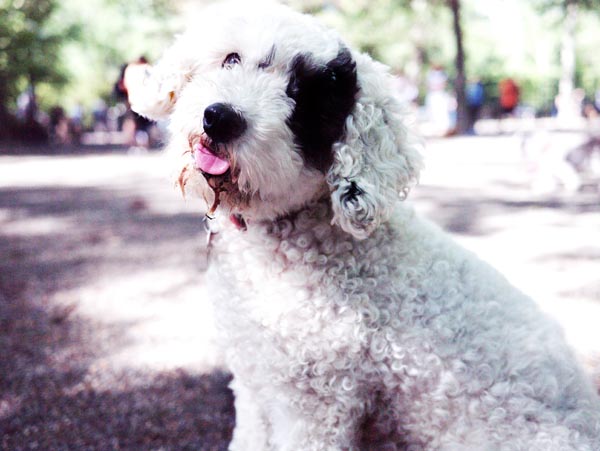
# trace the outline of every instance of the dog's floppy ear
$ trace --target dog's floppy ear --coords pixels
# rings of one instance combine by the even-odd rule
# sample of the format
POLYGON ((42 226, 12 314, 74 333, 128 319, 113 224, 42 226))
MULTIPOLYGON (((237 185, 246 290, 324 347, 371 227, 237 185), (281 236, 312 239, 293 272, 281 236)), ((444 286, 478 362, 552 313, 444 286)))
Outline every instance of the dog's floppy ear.
POLYGON ((421 156, 417 150, 419 144, 416 138, 412 137, 402 121, 403 115, 403 108, 393 94, 393 88, 390 77, 383 65, 375 62, 365 55, 356 55, 360 89, 358 99, 352 112, 346 121, 345 134, 343 140, 334 144, 334 161, 326 177, 330 187, 334 215, 333 222, 338 224, 342 229, 360 239, 364 239, 381 223, 386 220, 398 199, 406 197, 410 189, 417 182, 422 163, 421 156))
POLYGON ((126 68, 124 76, 124 83, 127 90, 129 102, 133 111, 145 117, 156 120, 164 118, 171 113, 180 93, 185 85, 191 78, 195 67, 194 60, 185 52, 181 37, 164 55, 154 67, 148 64, 131 64, 126 68))

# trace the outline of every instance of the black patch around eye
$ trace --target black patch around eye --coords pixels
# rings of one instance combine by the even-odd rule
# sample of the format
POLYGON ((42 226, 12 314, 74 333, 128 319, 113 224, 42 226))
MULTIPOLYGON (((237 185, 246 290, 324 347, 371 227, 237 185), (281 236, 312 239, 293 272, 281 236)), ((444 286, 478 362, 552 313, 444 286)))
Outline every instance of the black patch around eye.
POLYGON ((348 49, 342 46, 336 58, 325 64, 318 64, 310 54, 299 54, 293 59, 290 69, 290 77, 286 92, 289 97, 295 101, 295 109, 286 122, 294 134, 296 143, 300 148, 307 164, 323 172, 328 170, 333 160, 332 146, 343 134, 346 119, 354 107, 359 89, 357 80, 356 65, 348 49))
POLYGON ((226 68, 241 63, 241 58, 239 54, 234 52, 229 54, 225 57, 225 58, 222 63, 222 67, 226 68))

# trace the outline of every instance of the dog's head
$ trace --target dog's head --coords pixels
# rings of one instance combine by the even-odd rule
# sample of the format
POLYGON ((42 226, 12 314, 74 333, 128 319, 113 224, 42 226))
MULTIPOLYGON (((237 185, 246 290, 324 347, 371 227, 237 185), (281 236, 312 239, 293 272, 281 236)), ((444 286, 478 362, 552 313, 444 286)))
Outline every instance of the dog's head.
POLYGON ((242 215, 249 220, 264 220, 291 213, 311 202, 327 196, 331 199, 334 222, 358 238, 364 238, 386 217, 400 195, 405 196, 418 175, 421 162, 415 146, 402 122, 401 108, 394 97, 385 68, 365 55, 352 52, 335 33, 322 27, 312 17, 300 14, 280 5, 258 7, 252 2, 208 9, 198 26, 180 37, 157 64, 127 81, 132 109, 153 119, 170 118, 170 151, 185 158, 179 180, 182 189, 199 192, 213 209, 242 215))

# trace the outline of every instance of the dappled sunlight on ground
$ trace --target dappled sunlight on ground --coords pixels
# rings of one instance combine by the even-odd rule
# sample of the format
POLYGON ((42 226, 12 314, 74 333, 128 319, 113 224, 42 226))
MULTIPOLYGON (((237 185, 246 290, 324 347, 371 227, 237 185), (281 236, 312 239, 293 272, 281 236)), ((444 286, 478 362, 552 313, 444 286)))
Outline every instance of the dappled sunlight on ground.
POLYGON ((129 345, 109 357, 121 365, 154 367, 158 370, 188 365, 216 365, 214 349, 207 346, 213 333, 210 318, 210 305, 202 283, 204 264, 201 212, 192 210, 169 184, 159 155, 130 156, 113 154, 104 156, 64 157, 49 158, 41 157, 10 157, 3 166, 2 183, 7 186, 0 194, 0 208, 4 211, 2 229, 8 258, 6 270, 30 280, 39 276, 41 284, 57 284, 57 290, 51 293, 51 302, 66 308, 72 305, 75 316, 101 324, 123 324, 129 345))
POLYGON ((202 273, 190 280, 189 274, 182 274, 177 267, 134 271, 129 273, 103 277, 85 286, 57 294, 58 299, 77 299, 79 314, 109 324, 125 324, 129 345, 114 352, 109 357, 114 365, 160 370, 184 367, 196 372, 210 370, 219 367, 218 355, 215 350, 211 306, 203 282, 202 273))
POLYGON ((185 203, 169 181, 161 157, 153 154, 132 156, 111 153, 106 155, 0 157, 0 318, 0 352, 11 357, 0 362, 0 428, 3 432, 0 448, 7 449, 68 449, 175 449, 198 448, 219 450, 226 449, 234 419, 228 375, 220 370, 214 345, 208 293, 203 289, 203 273, 206 263, 201 211, 191 202, 185 203))

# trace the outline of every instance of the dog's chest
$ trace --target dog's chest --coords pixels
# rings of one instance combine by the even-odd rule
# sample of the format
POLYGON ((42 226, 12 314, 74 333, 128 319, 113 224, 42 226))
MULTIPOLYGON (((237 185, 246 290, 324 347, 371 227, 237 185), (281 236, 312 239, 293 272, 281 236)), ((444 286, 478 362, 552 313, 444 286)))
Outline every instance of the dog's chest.
POLYGON ((210 276, 219 292, 215 299, 215 309, 219 328, 228 342, 235 343, 236 352, 261 353, 287 359, 291 358, 321 360, 329 353, 351 356, 360 352, 365 343, 368 311, 372 293, 378 282, 374 276, 379 266, 385 266, 387 262, 356 257, 367 252, 368 243, 356 244, 346 235, 332 233, 333 229, 328 223, 299 227, 289 224, 290 231, 274 234, 251 230, 247 232, 227 231, 217 238, 210 276))

